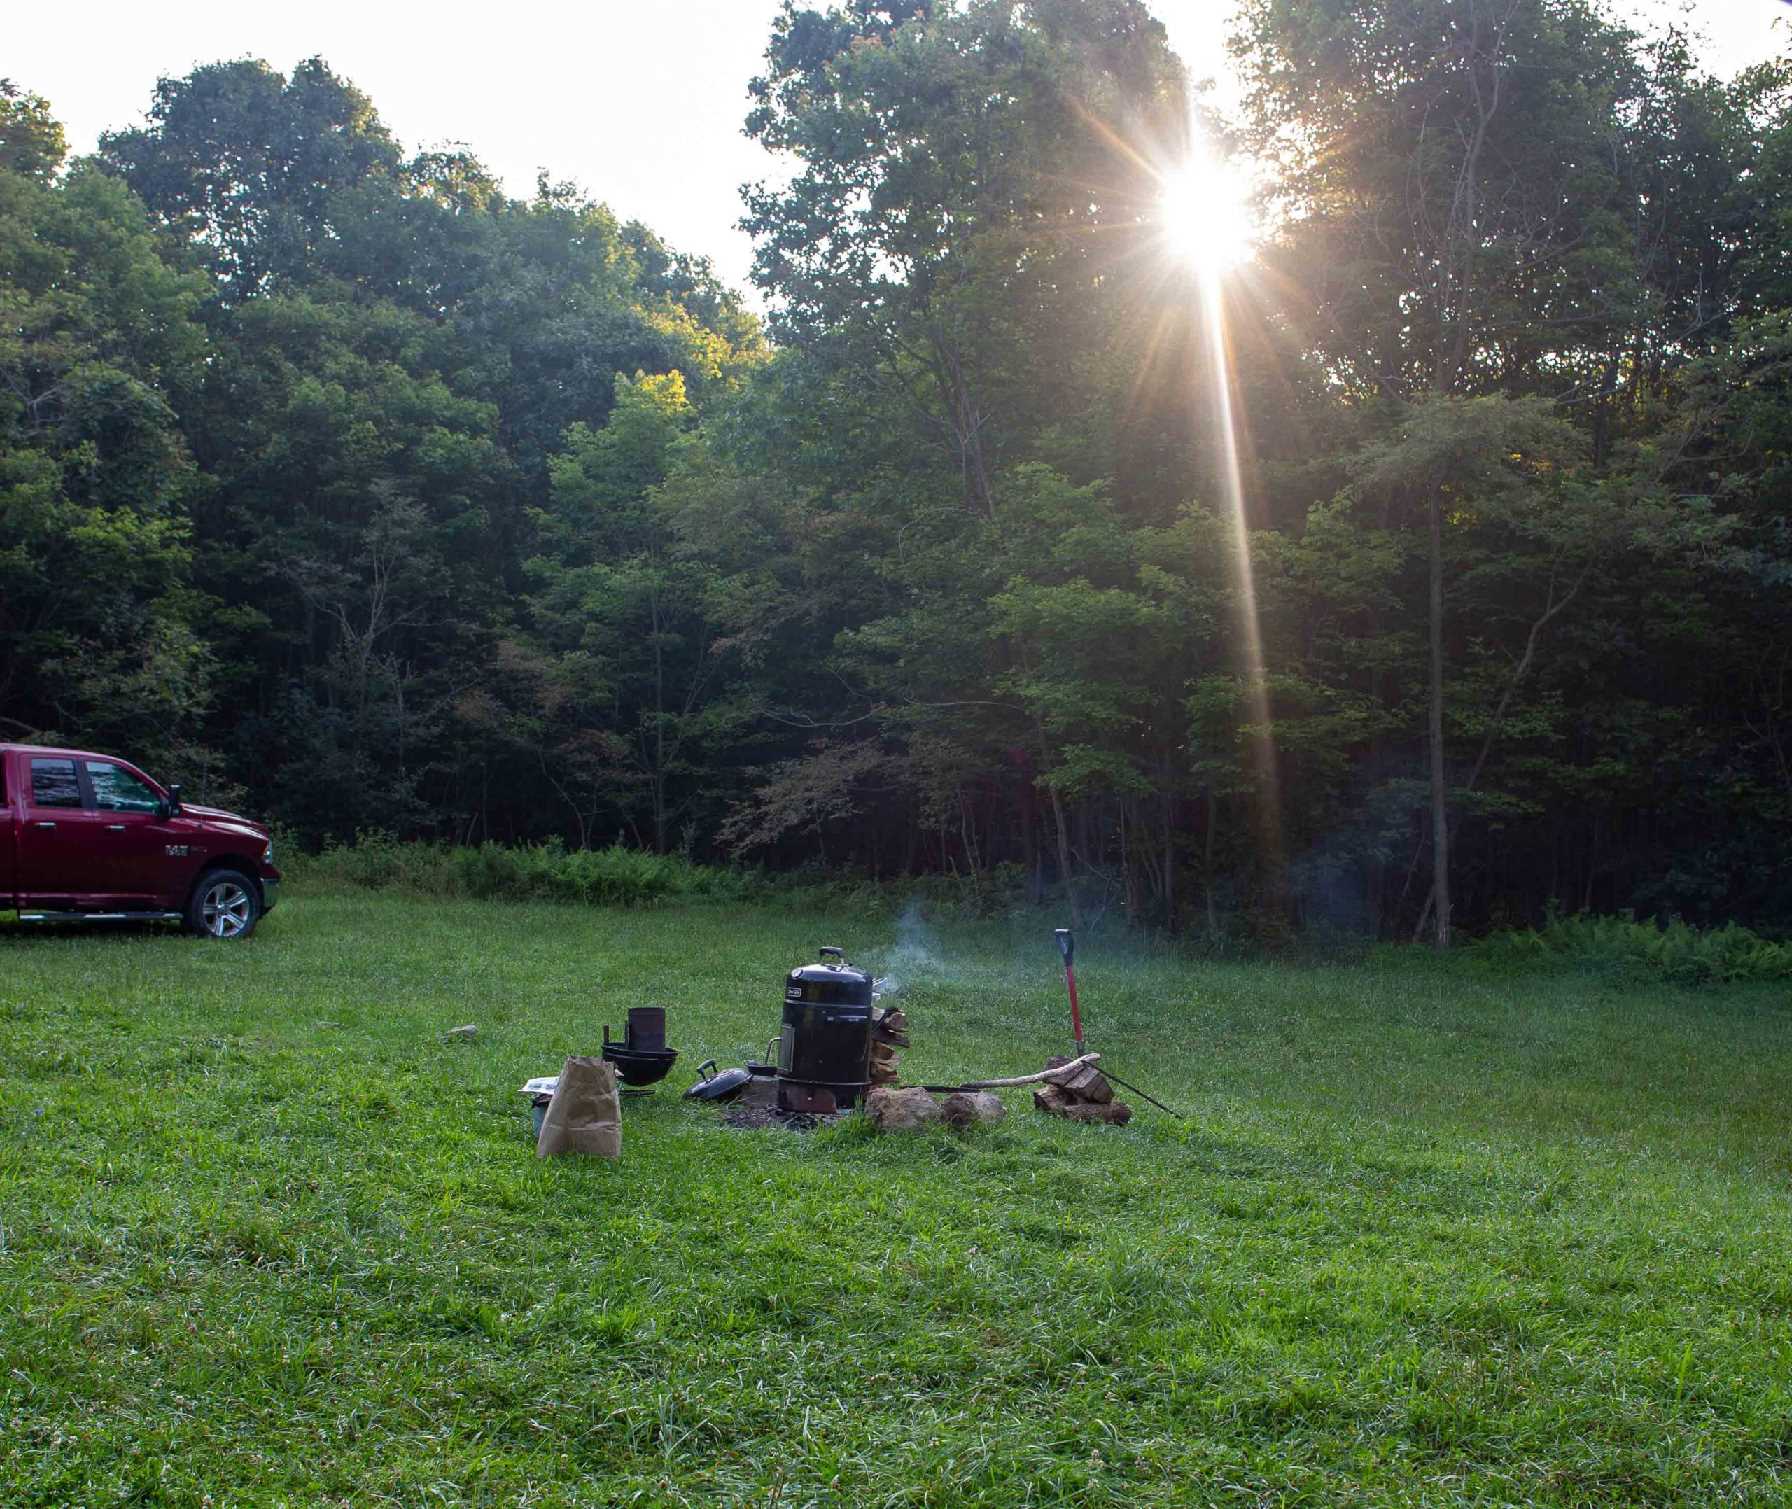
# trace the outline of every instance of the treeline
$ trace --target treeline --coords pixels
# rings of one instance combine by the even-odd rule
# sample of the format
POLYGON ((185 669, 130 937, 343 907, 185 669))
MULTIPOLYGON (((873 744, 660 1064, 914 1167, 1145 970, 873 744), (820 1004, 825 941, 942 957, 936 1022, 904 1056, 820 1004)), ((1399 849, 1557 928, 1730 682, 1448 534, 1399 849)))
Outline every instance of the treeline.
POLYGON ((788 5, 771 38, 746 127, 789 171, 746 195, 767 331, 695 260, 551 181, 516 202, 466 153, 404 154, 365 99, 316 60, 283 77, 260 63, 223 63, 159 85, 147 122, 69 165, 49 105, 14 86, 0 110, 0 730, 115 747, 321 842, 372 829, 461 843, 541 841, 1002 883, 1178 928, 1342 926, 1395 937, 1535 919, 1552 906, 1792 927, 1792 546, 1787 485, 1792 446, 1792 77, 1779 65, 1712 79, 1682 36, 1644 42, 1587 0, 1245 0, 1237 29, 1246 108, 1230 126, 1204 116, 1149 10, 1134 0, 858 0, 823 11, 788 5), (1264 171, 1273 233, 1215 298, 1165 242, 1160 178, 1200 138, 1246 146, 1264 171))

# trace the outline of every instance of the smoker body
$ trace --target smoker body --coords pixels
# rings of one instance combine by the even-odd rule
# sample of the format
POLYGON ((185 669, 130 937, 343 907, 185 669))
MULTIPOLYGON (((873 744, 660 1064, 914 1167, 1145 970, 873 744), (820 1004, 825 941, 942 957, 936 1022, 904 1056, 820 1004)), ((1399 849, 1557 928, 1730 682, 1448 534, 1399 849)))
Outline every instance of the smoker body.
POLYGON ((779 1105, 788 1111, 827 1112, 849 1108, 864 1094, 870 1082, 874 981, 870 975, 849 965, 838 948, 822 948, 823 962, 799 967, 787 975, 778 1059, 779 1105))

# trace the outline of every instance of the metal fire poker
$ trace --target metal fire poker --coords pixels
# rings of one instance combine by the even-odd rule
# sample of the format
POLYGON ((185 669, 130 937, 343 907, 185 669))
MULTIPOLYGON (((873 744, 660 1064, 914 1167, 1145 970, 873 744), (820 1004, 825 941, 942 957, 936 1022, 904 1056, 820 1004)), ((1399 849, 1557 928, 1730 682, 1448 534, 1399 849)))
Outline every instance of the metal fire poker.
MULTIPOLYGON (((1054 935, 1063 960, 1071 1013, 1073 1035, 1078 1057, 1082 1058, 1086 1053, 1074 967, 1074 939, 1070 929, 1060 928, 1054 930, 1054 935)), ((1104 1065, 1100 1072, 1108 1079, 1135 1094, 1171 1116, 1183 1119, 1180 1113, 1165 1105, 1150 1094, 1122 1079, 1104 1065)))

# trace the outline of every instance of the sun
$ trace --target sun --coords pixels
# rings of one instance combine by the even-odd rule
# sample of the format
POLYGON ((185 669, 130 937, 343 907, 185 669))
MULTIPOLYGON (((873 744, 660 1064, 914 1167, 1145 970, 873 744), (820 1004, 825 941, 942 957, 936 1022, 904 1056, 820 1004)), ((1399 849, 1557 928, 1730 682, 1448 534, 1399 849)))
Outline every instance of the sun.
POLYGON ((1158 219, 1166 253, 1202 276, 1215 277, 1231 270, 1250 257, 1258 232, 1251 210, 1249 186, 1244 176, 1230 163, 1205 153, 1198 153, 1159 176, 1158 219))

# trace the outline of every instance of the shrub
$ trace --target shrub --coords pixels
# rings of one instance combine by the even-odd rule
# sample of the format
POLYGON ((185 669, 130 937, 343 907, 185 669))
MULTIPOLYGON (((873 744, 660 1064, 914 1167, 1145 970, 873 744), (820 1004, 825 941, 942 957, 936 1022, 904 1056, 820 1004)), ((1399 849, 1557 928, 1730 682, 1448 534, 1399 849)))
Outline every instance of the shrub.
POLYGON ((301 858, 293 868, 296 882, 373 889, 400 888, 424 895, 475 899, 554 900, 606 906, 650 906, 667 900, 740 899, 748 893, 749 878, 735 872, 698 865, 684 858, 624 848, 570 851, 558 840, 530 846, 507 847, 488 842, 475 848, 424 842, 401 842, 383 831, 360 832, 354 844, 328 846, 321 855, 301 858))
POLYGON ((1472 954, 1483 962, 1497 966, 1565 965, 1618 976, 1657 978, 1684 985, 1792 980, 1792 945, 1772 942, 1735 923, 1702 931, 1677 920, 1661 925, 1627 915, 1551 917, 1541 929, 1498 934, 1475 946, 1472 954))

